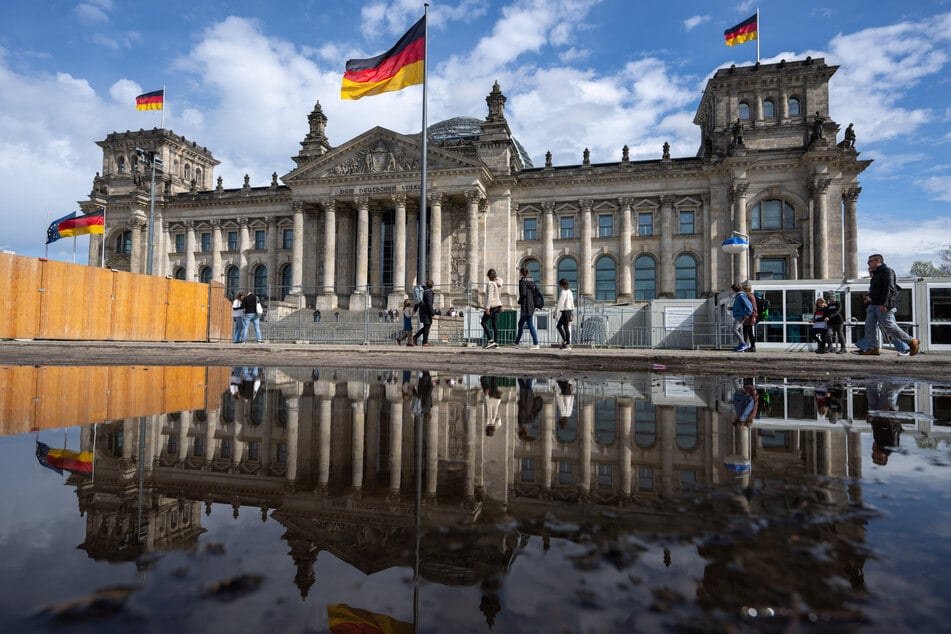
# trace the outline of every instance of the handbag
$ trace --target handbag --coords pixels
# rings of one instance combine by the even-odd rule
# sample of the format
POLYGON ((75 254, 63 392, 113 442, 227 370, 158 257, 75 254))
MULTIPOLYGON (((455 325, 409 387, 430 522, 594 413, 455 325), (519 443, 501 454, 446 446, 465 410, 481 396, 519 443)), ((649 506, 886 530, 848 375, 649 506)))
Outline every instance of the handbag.
POLYGON ((256 307, 256 312, 259 316, 264 314, 264 310, 262 304, 259 302, 257 302, 256 307))

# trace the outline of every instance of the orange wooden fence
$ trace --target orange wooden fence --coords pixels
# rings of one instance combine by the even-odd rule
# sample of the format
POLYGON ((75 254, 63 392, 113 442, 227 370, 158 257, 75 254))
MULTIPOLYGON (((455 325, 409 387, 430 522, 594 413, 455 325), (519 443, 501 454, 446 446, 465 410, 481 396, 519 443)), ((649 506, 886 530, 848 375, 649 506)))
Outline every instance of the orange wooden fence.
POLYGON ((218 411, 222 394, 228 390, 230 369, 226 367, 105 366, 0 366, 0 419, 0 435, 19 434, 37 430, 75 426, 98 422, 190 410, 218 411))
POLYGON ((0 253, 0 285, 10 293, 4 293, 13 304, 13 318, 0 320, 0 339, 106 340, 125 341, 217 341, 231 339, 230 301, 226 297, 221 283, 204 284, 130 273, 101 268, 0 253))

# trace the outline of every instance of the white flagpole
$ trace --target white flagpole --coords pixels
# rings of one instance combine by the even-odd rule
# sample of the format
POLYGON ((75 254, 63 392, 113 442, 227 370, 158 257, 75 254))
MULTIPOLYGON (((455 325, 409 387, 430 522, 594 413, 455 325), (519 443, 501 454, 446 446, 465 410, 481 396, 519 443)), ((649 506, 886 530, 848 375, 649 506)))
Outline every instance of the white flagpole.
POLYGON ((164 85, 163 85, 162 93, 163 99, 162 107, 161 128, 162 129, 164 129, 165 101, 166 86, 164 85))
POLYGON ((762 30, 761 29, 760 16, 760 12, 759 7, 757 7, 756 14, 757 29, 756 48, 756 60, 758 64, 760 61, 760 43, 762 30))
MULTIPOLYGON (((44 259, 48 259, 49 241, 47 240, 45 247, 44 259)), ((47 220, 46 225, 48 228, 51 223, 50 217, 50 213, 51 212, 47 211, 47 220)))
POLYGON ((421 178, 420 207, 418 237, 418 271, 417 284, 425 286, 428 279, 427 274, 427 146, 428 142, 427 119, 428 52, 428 11, 429 3, 424 3, 424 48, 423 71, 424 75, 422 103, 421 160, 421 178))
POLYGON ((74 234, 73 239, 73 258, 72 263, 76 265, 76 237, 74 234))
POLYGON ((103 233, 100 241, 101 263, 101 267, 105 268, 105 257, 106 234, 106 207, 102 207, 103 215, 103 233))

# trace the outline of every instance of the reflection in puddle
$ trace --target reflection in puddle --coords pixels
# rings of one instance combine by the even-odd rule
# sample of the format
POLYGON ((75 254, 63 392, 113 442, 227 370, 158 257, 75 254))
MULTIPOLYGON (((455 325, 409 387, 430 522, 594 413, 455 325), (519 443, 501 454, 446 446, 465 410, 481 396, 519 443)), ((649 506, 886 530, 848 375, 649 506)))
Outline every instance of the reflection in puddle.
POLYGON ((64 620, 136 619, 138 629, 167 631, 169 626, 214 631, 290 625, 296 632, 352 622, 374 623, 383 630, 497 632, 773 629, 931 628, 950 616, 941 592, 950 579, 944 565, 951 551, 937 536, 948 529, 950 406, 947 386, 887 380, 810 385, 772 378, 635 375, 603 380, 296 368, 0 368, 4 395, 0 405, 0 462, 8 482, 2 503, 21 512, 0 522, 0 553, 8 564, 0 615, 15 630, 44 630, 64 620), (52 557, 62 574, 33 583, 52 557))

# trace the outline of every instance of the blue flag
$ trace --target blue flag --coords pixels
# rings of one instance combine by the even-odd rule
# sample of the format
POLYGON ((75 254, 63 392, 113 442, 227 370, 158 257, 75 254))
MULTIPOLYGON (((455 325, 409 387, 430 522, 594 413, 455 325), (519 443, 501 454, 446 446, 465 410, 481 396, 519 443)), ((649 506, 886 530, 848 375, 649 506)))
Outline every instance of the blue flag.
POLYGON ((49 226, 47 232, 47 239, 46 244, 49 244, 58 240, 61 238, 59 231, 59 224, 67 220, 74 219, 77 215, 75 211, 52 222, 49 226))

